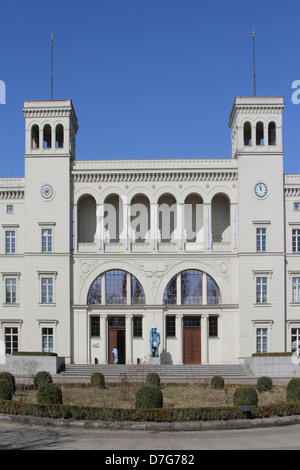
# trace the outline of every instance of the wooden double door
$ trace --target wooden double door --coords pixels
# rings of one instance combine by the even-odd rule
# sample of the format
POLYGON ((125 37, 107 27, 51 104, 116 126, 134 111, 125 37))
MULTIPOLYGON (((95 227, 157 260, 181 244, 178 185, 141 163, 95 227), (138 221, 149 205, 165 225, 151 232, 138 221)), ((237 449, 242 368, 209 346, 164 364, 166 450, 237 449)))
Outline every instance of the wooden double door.
POLYGON ((125 331, 126 333, 125 326, 125 317, 109 317, 108 322, 108 352, 109 364, 114 364, 114 357, 111 351, 116 347, 118 351, 118 364, 126 364, 126 352, 125 331))
POLYGON ((184 364, 201 364, 201 316, 195 316, 187 317, 183 316, 184 343, 183 347, 184 353, 184 364))

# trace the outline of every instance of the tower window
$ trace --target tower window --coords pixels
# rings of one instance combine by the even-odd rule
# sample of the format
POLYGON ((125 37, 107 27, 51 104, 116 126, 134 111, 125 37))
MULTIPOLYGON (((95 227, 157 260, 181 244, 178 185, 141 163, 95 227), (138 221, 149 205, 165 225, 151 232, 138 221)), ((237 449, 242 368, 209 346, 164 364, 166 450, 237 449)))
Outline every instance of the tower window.
POLYGON ((43 147, 46 148, 51 148, 52 144, 51 143, 51 126, 47 124, 47 125, 44 126, 43 133, 43 143, 44 141, 43 147))
POLYGON ((256 125, 256 145, 263 145, 264 143, 264 127, 262 122, 258 122, 256 125))
POLYGON ((252 133, 251 124, 250 122, 246 122, 244 125, 244 145, 247 146, 251 146, 252 144, 252 133))
POLYGON ((34 149, 38 149, 39 147, 39 129, 38 125, 33 125, 31 131, 31 148, 34 149))
POLYGON ((270 122, 268 128, 268 135, 269 145, 276 145, 276 124, 274 122, 270 122))
POLYGON ((58 124, 56 127, 56 148, 63 148, 64 146, 64 131, 63 126, 62 124, 58 124))

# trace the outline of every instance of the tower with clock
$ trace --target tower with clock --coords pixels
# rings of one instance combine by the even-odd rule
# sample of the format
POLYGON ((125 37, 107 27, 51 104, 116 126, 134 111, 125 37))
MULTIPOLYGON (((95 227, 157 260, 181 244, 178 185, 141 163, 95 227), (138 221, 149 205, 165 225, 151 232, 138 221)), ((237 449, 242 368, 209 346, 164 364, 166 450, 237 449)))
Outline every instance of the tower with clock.
POLYGON ((282 124, 282 115, 284 104, 282 97, 236 97, 230 117, 229 126, 231 131, 232 147, 232 158, 236 159, 238 170, 238 239, 239 253, 238 268, 242 281, 239 286, 240 312, 240 352, 243 356, 244 345, 250 338, 250 332, 253 328, 262 330, 271 328, 274 322, 279 331, 284 331, 284 273, 285 269, 284 258, 284 199, 282 179, 283 171, 282 124), (257 289, 264 281, 268 298, 264 298, 264 306, 268 307, 263 314, 258 302, 252 302, 257 292, 253 293, 253 284, 257 289), (259 240, 262 233, 264 238, 263 250, 259 240), (277 301, 271 301, 271 292, 276 294, 277 301))
MULTIPOLYGON (((24 267, 25 299, 24 312, 30 312, 30 317, 26 320, 30 323, 37 313, 39 306, 43 305, 41 287, 44 281, 52 286, 50 292, 56 292, 51 298, 50 306, 58 305, 60 311, 68 311, 70 304, 70 243, 72 226, 70 174, 71 162, 75 157, 75 138, 78 127, 76 115, 71 100, 44 100, 42 101, 25 101, 23 108, 25 119, 25 176, 26 188, 24 204, 24 267), (57 277, 63 277, 64 283, 58 282, 56 290, 53 285, 57 277), (45 237, 47 237, 47 246, 52 248, 45 251, 45 237)), ((65 350, 67 355, 70 346, 66 340, 65 350)), ((46 315, 51 319, 51 308, 46 315)), ((36 328, 36 324, 32 324, 32 329, 36 328)), ((68 322, 68 315, 63 321, 68 322)))

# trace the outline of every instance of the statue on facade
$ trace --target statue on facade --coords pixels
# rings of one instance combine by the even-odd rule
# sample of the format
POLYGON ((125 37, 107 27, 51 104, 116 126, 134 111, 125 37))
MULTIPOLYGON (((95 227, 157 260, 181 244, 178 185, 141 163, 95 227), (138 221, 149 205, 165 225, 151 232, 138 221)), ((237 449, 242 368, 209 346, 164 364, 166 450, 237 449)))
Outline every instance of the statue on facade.
POLYGON ((155 324, 153 324, 151 329, 150 332, 150 356, 153 357, 159 357, 158 348, 159 350, 160 340, 160 333, 157 332, 157 325, 155 324))

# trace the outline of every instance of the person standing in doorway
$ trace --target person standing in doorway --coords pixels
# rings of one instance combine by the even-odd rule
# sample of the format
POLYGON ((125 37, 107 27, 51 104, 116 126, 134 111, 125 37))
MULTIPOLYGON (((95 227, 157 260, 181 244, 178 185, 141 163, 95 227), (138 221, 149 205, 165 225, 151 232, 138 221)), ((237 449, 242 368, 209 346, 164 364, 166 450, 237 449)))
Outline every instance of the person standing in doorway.
POLYGON ((114 364, 117 364, 118 362, 118 351, 116 347, 114 347, 114 350, 113 348, 112 353, 114 357, 114 364))

